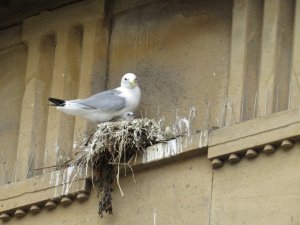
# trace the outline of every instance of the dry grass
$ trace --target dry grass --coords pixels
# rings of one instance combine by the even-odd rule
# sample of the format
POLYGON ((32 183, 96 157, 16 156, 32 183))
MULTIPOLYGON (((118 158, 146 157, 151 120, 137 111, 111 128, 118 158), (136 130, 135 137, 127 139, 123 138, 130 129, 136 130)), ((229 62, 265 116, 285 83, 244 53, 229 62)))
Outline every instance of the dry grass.
POLYGON ((103 218, 103 212, 112 214, 112 200, 111 193, 113 190, 113 183, 116 177, 116 180, 122 195, 123 193, 119 181, 120 165, 127 165, 131 168, 128 162, 142 152, 149 146, 166 140, 162 127, 162 122, 145 118, 143 119, 136 119, 132 121, 108 122, 99 124, 95 133, 91 136, 87 142, 80 147, 75 159, 72 162, 73 165, 88 167, 92 168, 94 180, 99 188, 99 192, 103 193, 102 197, 99 203, 99 216, 103 218))

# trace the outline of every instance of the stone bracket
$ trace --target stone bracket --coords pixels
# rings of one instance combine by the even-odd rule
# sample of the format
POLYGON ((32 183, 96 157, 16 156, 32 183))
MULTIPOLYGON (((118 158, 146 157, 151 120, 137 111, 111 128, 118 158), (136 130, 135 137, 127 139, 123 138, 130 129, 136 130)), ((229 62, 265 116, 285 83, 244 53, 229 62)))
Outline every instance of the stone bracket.
POLYGON ((246 158, 257 155, 253 153, 261 150, 266 153, 271 153, 275 151, 278 146, 285 148, 291 147, 292 144, 300 138, 300 114, 299 110, 293 110, 289 111, 284 111, 248 121, 228 127, 221 128, 210 133, 208 148, 208 159, 213 160, 215 159, 215 165, 221 165, 219 161, 222 159, 227 159, 232 162, 236 162, 239 161, 239 156, 246 153, 246 158))
POLYGON ((90 191, 91 186, 88 177, 91 176, 85 172, 87 171, 79 171, 74 167, 69 167, 67 168, 51 172, 42 176, 32 177, 20 182, 0 186, 0 217, 3 221, 7 220, 12 216, 20 217, 26 215, 27 212, 34 213, 38 212, 41 208, 51 209, 55 208, 60 203, 66 205, 72 203, 72 200, 77 199, 81 201, 86 199, 90 191))

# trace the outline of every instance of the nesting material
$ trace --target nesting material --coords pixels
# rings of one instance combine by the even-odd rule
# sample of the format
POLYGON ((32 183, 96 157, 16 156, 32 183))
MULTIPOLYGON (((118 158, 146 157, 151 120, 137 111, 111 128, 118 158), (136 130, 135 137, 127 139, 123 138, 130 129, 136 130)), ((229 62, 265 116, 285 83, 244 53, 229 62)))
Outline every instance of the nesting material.
POLYGON ((89 138, 88 142, 79 147, 79 153, 72 164, 86 166, 98 166, 98 165, 102 159, 106 158, 110 160, 110 164, 117 163, 122 163, 127 160, 129 160, 124 158, 129 155, 134 155, 145 150, 149 146, 165 140, 163 130, 162 132, 161 124, 154 120, 146 119, 138 119, 131 121, 107 122, 106 123, 98 124, 98 128, 94 134, 89 138))
MULTIPOLYGON (((166 141, 165 135, 162 126, 161 122, 154 120, 145 118, 143 119, 136 119, 132 121, 127 121, 109 122, 98 124, 98 127, 96 131, 89 139, 86 143, 79 147, 76 159, 71 163, 74 165, 93 168, 92 170, 94 181, 99 183, 99 190, 102 194, 102 198, 99 203, 99 208, 98 212, 100 217, 103 217, 104 213, 112 214, 112 198, 111 193, 113 190, 113 183, 115 178, 122 196, 123 194, 119 181, 120 167, 129 167, 131 170, 130 162, 133 162, 137 155, 144 152, 147 147, 157 143, 166 141)), ((83 197, 80 193, 79 197, 83 197)))

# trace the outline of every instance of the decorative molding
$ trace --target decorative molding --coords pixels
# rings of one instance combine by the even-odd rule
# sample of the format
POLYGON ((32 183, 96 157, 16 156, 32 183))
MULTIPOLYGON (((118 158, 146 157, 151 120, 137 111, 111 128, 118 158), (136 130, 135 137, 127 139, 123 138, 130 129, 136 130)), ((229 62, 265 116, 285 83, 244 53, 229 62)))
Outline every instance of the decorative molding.
POLYGON ((20 218, 24 216, 28 213, 37 214, 44 208, 50 210, 55 209, 59 203, 66 206, 71 204, 76 199, 80 201, 83 201, 87 199, 90 192, 91 185, 89 179, 90 176, 87 170, 78 170, 74 167, 69 167, 67 168, 51 172, 42 176, 33 177, 20 182, 0 186, 0 218, 2 221, 6 221, 15 216, 20 218))
POLYGON ((272 154, 279 148, 287 150, 293 147, 295 141, 300 139, 300 110, 292 110, 290 111, 284 111, 248 121, 228 127, 222 128, 215 130, 210 133, 208 148, 208 157, 212 162, 212 167, 217 168, 222 166, 224 161, 228 160, 231 163, 235 163, 240 161, 240 158, 244 156, 249 159, 257 157, 259 152, 263 152, 266 154, 272 154))
MULTIPOLYGON (((221 167, 227 159, 230 164, 238 163, 244 157, 250 159, 256 158, 261 151, 267 154, 272 154, 279 148, 285 150, 291 149, 296 141, 300 138, 300 114, 299 110, 281 112, 228 127, 210 131, 212 132, 205 131, 186 137, 179 137, 175 139, 149 147, 142 156, 130 163, 130 167, 135 171, 164 163, 168 161, 173 161, 177 158, 181 159, 207 153, 208 159, 212 161, 212 167, 217 168, 221 167)), ((61 170, 51 172, 42 176, 33 177, 23 181, 6 185, 0 187, 0 220, 5 221, 9 220, 12 216, 23 217, 28 213, 37 214, 44 208, 48 210, 53 210, 60 204, 67 206, 71 204, 76 198, 79 201, 87 200, 90 190, 90 181, 92 172, 87 169, 81 169, 74 167, 69 167, 61 170)))

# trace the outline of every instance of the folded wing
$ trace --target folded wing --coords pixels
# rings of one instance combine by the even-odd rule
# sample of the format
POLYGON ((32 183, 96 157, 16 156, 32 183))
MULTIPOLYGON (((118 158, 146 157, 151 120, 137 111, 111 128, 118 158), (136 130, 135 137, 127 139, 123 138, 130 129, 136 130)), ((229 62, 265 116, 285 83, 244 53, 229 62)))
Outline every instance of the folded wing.
POLYGON ((120 96, 121 92, 117 90, 113 89, 115 90, 109 90, 96 94, 85 99, 74 100, 68 102, 71 104, 75 103, 82 106, 82 108, 89 109, 98 109, 106 111, 117 111, 122 109, 126 107, 126 99, 120 96))

